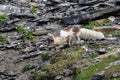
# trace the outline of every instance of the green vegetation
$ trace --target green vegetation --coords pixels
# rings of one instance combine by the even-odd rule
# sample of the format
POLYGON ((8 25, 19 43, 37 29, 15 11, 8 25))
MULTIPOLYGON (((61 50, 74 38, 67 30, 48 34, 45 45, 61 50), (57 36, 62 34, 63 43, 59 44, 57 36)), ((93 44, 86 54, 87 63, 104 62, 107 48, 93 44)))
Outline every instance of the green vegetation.
POLYGON ((37 37, 34 35, 32 30, 28 31, 23 35, 23 37, 26 41, 27 40, 35 40, 37 37))
POLYGON ((37 72, 37 71, 33 73, 33 78, 34 76, 35 80, 43 80, 48 76, 46 72, 37 72))
POLYGON ((24 72, 28 71, 31 67, 31 65, 30 64, 26 64, 25 66, 24 64, 23 71, 24 72))
POLYGON ((4 22, 10 17, 7 16, 9 15, 4 14, 0 15, 0 24, 2 24, 4 22))
POLYGON ((22 25, 20 25, 15 29, 19 32, 26 30, 25 29, 25 25, 21 24, 22 25))
POLYGON ((115 48, 112 46, 113 45, 109 46, 105 49, 109 50, 113 50, 115 48))
POLYGON ((46 51, 42 53, 41 56, 43 59, 48 59, 49 57, 50 51, 46 51))
POLYGON ((85 25, 81 25, 81 27, 89 29, 93 29, 95 27, 99 26, 103 26, 110 23, 111 21, 107 19, 104 19, 103 22, 100 22, 92 21, 85 25))
POLYGON ((110 33, 112 36, 113 37, 119 37, 120 35, 120 31, 114 31, 110 33))
POLYGON ((104 46, 101 44, 97 44, 93 46, 95 49, 99 49, 104 47, 105 45, 104 46))
POLYGON ((2 35, 0 35, 0 42, 6 42, 8 40, 6 36, 2 35))
MULTIPOLYGON (((26 31, 23 36, 23 39, 28 40, 35 40, 37 37, 34 35, 33 30, 28 30, 30 31, 26 31)), ((15 29, 19 32, 25 31, 25 25, 21 24, 22 25, 20 25, 15 29)))
POLYGON ((68 48, 67 48, 63 51, 61 52, 64 54, 68 54, 77 52, 82 49, 81 48, 80 46, 73 46, 68 48))
POLYGON ((30 9, 30 10, 32 14, 36 14, 37 12, 37 8, 33 7, 31 8, 30 9))
POLYGON ((108 80, 120 80, 120 77, 116 77, 118 78, 112 78, 108 80))
POLYGON ((99 56, 99 55, 96 51, 96 53, 90 55, 91 58, 94 58, 99 56))
POLYGON ((52 65, 49 63, 45 63, 47 64, 42 65, 41 70, 44 71, 48 71, 51 67, 52 65))
POLYGON ((105 75, 104 74, 105 78, 108 77, 111 73, 116 73, 117 71, 120 71, 120 65, 115 65, 111 67, 106 70, 105 75), (116 71, 116 72, 115 71, 116 71))
POLYGON ((101 62, 94 63, 96 64, 90 66, 90 67, 82 69, 82 67, 78 72, 77 70, 76 79, 74 80, 89 80, 94 74, 99 72, 105 68, 108 64, 114 61, 116 61, 120 59, 120 56, 117 57, 113 56, 111 57, 104 58, 101 62))
POLYGON ((83 54, 83 49, 82 49, 79 47, 80 48, 76 47, 78 48, 73 47, 71 48, 67 48, 69 49, 65 50, 56 56, 51 58, 50 61, 50 63, 48 63, 44 64, 41 68, 42 72, 43 71, 49 72, 47 73, 49 74, 53 77, 59 73, 59 71, 64 71, 62 70, 70 68, 75 64, 77 64, 75 63, 81 59, 82 52, 83 54), (71 53, 71 50, 75 51, 73 52, 75 53, 71 53))

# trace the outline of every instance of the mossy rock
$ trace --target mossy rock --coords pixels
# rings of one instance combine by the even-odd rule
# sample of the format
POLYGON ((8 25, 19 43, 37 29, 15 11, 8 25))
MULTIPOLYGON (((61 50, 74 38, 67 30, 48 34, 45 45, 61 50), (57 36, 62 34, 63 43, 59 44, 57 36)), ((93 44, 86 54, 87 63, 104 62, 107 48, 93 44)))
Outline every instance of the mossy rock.
POLYGON ((45 78, 49 75, 45 72, 39 71, 37 71, 33 73, 34 80, 45 80, 45 78))
POLYGON ((114 61, 120 60, 120 56, 116 56, 118 57, 114 56, 112 57, 108 57, 103 59, 103 60, 92 65, 87 68, 82 69, 84 68, 82 66, 81 69, 80 68, 78 72, 77 70, 77 74, 75 80, 81 80, 79 79, 84 80, 90 80, 93 75, 101 71, 109 64, 114 61), (87 74, 87 75, 86 76, 86 74, 87 74))

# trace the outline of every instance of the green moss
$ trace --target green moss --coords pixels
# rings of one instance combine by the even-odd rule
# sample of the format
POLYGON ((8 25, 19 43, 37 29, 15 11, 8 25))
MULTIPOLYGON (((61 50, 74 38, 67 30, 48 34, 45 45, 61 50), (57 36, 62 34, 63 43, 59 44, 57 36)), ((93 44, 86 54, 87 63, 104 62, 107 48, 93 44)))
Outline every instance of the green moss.
POLYGON ((110 50, 110 48, 108 44, 104 44, 104 45, 99 43, 98 44, 94 44, 94 46, 91 46, 90 45, 91 49, 97 50, 104 49, 110 50))
POLYGON ((114 31, 110 33, 112 36, 113 37, 119 37, 120 35, 120 31, 114 31))
POLYGON ((25 25, 21 24, 22 25, 20 25, 15 29, 19 32, 26 30, 25 29, 25 25))
POLYGON ((108 80, 120 80, 120 77, 116 77, 118 78, 112 78, 108 80))
POLYGON ((97 49, 103 48, 103 45, 101 44, 96 44, 94 47, 97 49))
POLYGON ((50 69, 52 65, 48 63, 47 63, 41 66, 41 68, 42 71, 49 71, 49 69, 50 69))
POLYGON ((33 76, 35 80, 43 80, 48 76, 46 72, 39 72, 37 71, 33 73, 33 76))
POLYGON ((77 72, 75 80, 90 80, 93 75, 99 72, 105 68, 108 64, 114 61, 120 60, 120 56, 116 57, 108 57, 104 59, 100 62, 95 63, 97 64, 92 65, 89 67, 85 69, 82 69, 78 71, 77 72))
POLYGON ((7 37, 3 35, 0 35, 0 42, 4 42, 8 41, 7 37))
POLYGON ((31 8, 30 9, 30 10, 32 14, 36 14, 37 12, 37 8, 33 7, 31 8))
POLYGON ((109 24, 111 21, 107 19, 103 19, 105 20, 102 22, 100 22, 92 21, 85 25, 81 25, 81 27, 89 29, 93 29, 95 27, 99 26, 103 26, 109 24))
POLYGON ((58 62, 58 61, 63 59, 63 57, 53 57, 50 59, 50 63, 53 64, 57 62, 58 62))
POLYGON ((105 49, 109 50, 113 50, 115 48, 112 46, 113 45, 109 46, 105 49))
POLYGON ((64 71, 62 70, 70 68, 75 64, 77 64, 75 63, 81 59, 82 52, 83 54, 83 49, 79 48, 78 50, 73 53, 69 54, 71 53, 67 53, 70 51, 66 51, 66 50, 62 52, 56 56, 51 58, 50 61, 51 64, 44 64, 41 68, 41 70, 48 72, 50 75, 54 76, 58 74, 60 70, 61 71, 64 71), (63 53, 64 52, 66 53, 63 53))
POLYGON ((23 68, 23 72, 25 72, 29 70, 31 66, 30 64, 25 64, 23 68))
POLYGON ((48 59, 50 54, 50 51, 44 51, 41 55, 42 58, 44 59, 48 59))
MULTIPOLYGON (((64 54, 68 54, 76 52, 82 49, 80 48, 82 47, 78 46, 73 46, 68 48, 67 48, 63 51, 61 52, 64 54)), ((82 50, 82 51, 83 51, 84 50, 82 50)))
POLYGON ((10 17, 7 16, 9 15, 4 14, 0 15, 0 24, 2 24, 4 22, 10 17))
POLYGON ((82 60, 79 60, 81 61, 77 64, 82 65, 86 64, 86 63, 91 61, 93 59, 89 56, 87 58, 83 58, 82 60))
POLYGON ((109 68, 105 71, 105 76, 104 74, 105 78, 109 76, 110 74, 115 72, 116 70, 116 72, 119 71, 120 71, 120 65, 115 65, 109 68))
POLYGON ((34 35, 32 30, 29 30, 31 31, 27 31, 23 36, 23 39, 28 40, 35 40, 37 37, 34 35))
POLYGON ((96 53, 90 55, 91 58, 94 58, 99 56, 99 55, 96 51, 96 53))

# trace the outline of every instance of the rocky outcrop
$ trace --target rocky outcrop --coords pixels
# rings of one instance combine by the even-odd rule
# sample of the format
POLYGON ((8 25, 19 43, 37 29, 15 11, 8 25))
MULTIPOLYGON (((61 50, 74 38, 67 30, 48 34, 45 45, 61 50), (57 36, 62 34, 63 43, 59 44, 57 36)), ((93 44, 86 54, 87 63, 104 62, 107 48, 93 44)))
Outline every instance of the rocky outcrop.
POLYGON ((108 73, 107 77, 106 75, 105 77, 106 74, 106 71, 110 68, 117 65, 120 65, 120 61, 118 61, 110 63, 108 66, 106 66, 104 70, 100 72, 93 76, 91 80, 107 80, 111 78, 120 77, 119 72, 120 74, 119 68, 118 70, 114 70, 118 68, 117 67, 112 71, 112 68, 110 72, 112 73, 108 73))
MULTIPOLYGON (((48 33, 56 33, 56 32, 59 32, 59 30, 67 26, 65 26, 70 24, 86 23, 92 20, 95 20, 100 18, 105 18, 106 19, 106 17, 113 15, 116 17, 117 15, 119 15, 119 10, 120 10, 119 1, 118 0, 0 0, 0 80, 34 80, 35 79, 35 76, 33 77, 34 74, 33 73, 38 71, 38 77, 42 78, 40 76, 45 76, 45 78, 47 80, 73 80, 75 78, 76 70, 82 66, 82 67, 87 67, 97 62, 102 61, 100 59, 93 59, 99 55, 102 55, 108 53, 110 51, 120 49, 120 38, 119 38, 119 34, 116 36, 115 37, 110 36, 102 40, 91 40, 86 42, 86 41, 81 42, 80 44, 76 44, 75 41, 73 40, 73 44, 74 46, 69 48, 68 46, 66 46, 66 42, 64 47, 60 51, 55 51, 53 48, 54 45, 51 44, 50 46, 48 46, 47 35, 48 33), (55 70, 56 75, 55 76, 50 74, 44 75, 43 74, 40 74, 42 72, 42 67, 44 64, 49 63, 51 65, 53 70, 51 72, 55 70), (83 63, 80 67, 78 64, 82 60, 88 58, 88 57, 93 57, 91 58, 92 60, 89 61, 87 62, 86 60, 80 63, 83 63), (81 54, 76 54, 76 53, 81 53, 82 50, 83 50, 82 55, 81 54), (1 17, 2 14, 6 14, 1 17), (86 61, 86 63, 84 64, 84 62, 86 61), (57 63, 57 61, 60 61, 57 63), (4 21, 1 20, 3 19, 4 21), (56 68, 56 66, 58 67, 56 68), (51 79, 52 76, 52 79, 51 79)), ((114 25, 119 25, 119 16, 118 17, 114 22, 111 22, 111 24, 104 25, 113 29, 113 26, 111 24, 114 24, 114 25)), ((104 27, 102 26, 100 28, 104 29, 104 27)), ((99 75, 96 78, 100 78, 98 77, 99 75)), ((50 67, 48 67, 48 70, 50 67)), ((93 79, 96 79, 93 77, 93 79)), ((44 80, 43 78, 42 80, 44 80)), ((44 72, 44 69, 43 72, 44 72)), ((100 76, 100 77, 103 78, 100 76)), ((46 69, 46 67, 45 68, 46 69)))

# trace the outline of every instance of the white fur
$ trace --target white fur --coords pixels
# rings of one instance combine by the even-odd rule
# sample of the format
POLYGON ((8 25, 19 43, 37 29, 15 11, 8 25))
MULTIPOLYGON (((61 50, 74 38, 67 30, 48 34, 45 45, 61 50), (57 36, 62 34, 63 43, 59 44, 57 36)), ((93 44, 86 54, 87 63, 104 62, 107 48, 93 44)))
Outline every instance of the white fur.
POLYGON ((74 33, 71 31, 68 32, 64 30, 60 30, 60 36, 63 38, 67 38, 68 36, 72 36, 74 33))
POLYGON ((89 29, 81 28, 79 34, 80 38, 87 39, 91 39, 95 40, 96 39, 103 39, 104 38, 104 34, 101 32, 94 31, 89 29))
POLYGON ((61 37, 55 37, 54 40, 54 44, 63 45, 66 41, 66 39, 61 37))
POLYGON ((55 37, 53 34, 49 33, 48 32, 48 36, 51 36, 53 38, 54 44, 58 45, 62 45, 66 42, 66 38, 64 38, 59 36, 55 37))
POLYGON ((60 36, 63 38, 65 38, 69 35, 68 32, 67 32, 64 30, 60 30, 60 36))

